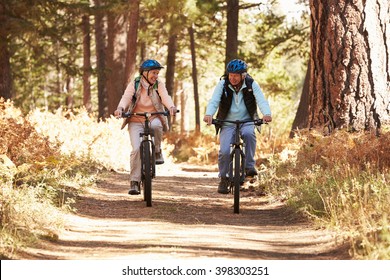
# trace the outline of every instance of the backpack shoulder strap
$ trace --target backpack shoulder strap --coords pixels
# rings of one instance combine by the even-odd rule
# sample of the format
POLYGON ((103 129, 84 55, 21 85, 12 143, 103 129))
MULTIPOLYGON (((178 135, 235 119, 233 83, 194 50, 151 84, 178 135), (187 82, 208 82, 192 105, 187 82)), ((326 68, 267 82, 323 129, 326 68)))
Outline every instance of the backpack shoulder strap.
MULTIPOLYGON (((141 76, 139 76, 135 78, 134 81, 134 85, 135 93, 138 89, 140 84, 141 78, 141 76)), ((155 84, 154 83, 153 87, 156 91, 158 88, 158 79, 155 84)))
MULTIPOLYGON (((134 93, 133 97, 134 103, 136 99, 136 94, 138 89, 139 89, 140 82, 141 80, 141 76, 139 76, 134 79, 134 89, 135 95, 134 93)), ((154 85, 153 84, 153 89, 156 90, 157 93, 161 100, 160 92, 159 94, 158 89, 158 79, 154 85)))
POLYGON ((138 90, 141 78, 140 76, 139 76, 135 78, 134 81, 134 87, 136 93, 137 91, 138 90))
POLYGON ((140 84, 141 77, 139 76, 135 78, 134 81, 134 93, 132 99, 135 104, 137 98, 136 95, 138 89, 140 84))
POLYGON ((254 80, 248 73, 245 79, 245 82, 247 86, 247 91, 249 92, 253 92, 253 88, 252 85, 254 81, 254 80))

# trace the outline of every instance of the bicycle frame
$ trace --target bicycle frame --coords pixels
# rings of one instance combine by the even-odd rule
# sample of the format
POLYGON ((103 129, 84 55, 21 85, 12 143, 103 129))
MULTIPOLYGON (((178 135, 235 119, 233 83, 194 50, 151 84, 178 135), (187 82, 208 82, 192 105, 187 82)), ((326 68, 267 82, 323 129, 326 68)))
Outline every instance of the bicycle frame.
POLYGON ((150 116, 155 115, 161 114, 167 116, 169 115, 169 111, 165 111, 163 112, 154 112, 132 113, 123 113, 122 116, 125 117, 137 116, 141 116, 145 117, 144 126, 144 132, 140 133, 141 141, 140 145, 141 161, 141 180, 143 189, 144 197, 144 201, 146 201, 146 205, 151 208, 152 204, 152 179, 155 178, 156 171, 155 160, 155 154, 154 133, 150 127, 150 116))
POLYGON ((148 207, 152 207, 152 179, 155 178, 155 154, 154 133, 150 127, 150 123, 149 114, 145 114, 144 132, 140 133, 141 141, 140 145, 141 161, 141 179, 143 190, 144 195, 144 199, 148 207))
POLYGON ((229 175, 230 187, 229 185, 230 192, 232 192, 234 196, 234 213, 239 214, 239 206, 240 192, 241 182, 243 182, 245 178, 245 143, 241 139, 241 131, 240 129, 242 124, 253 122, 255 125, 259 126, 264 123, 262 119, 254 120, 250 119, 244 120, 238 120, 234 121, 214 119, 213 118, 212 123, 216 125, 224 123, 230 123, 235 124, 235 138, 234 143, 231 143, 230 162, 229 175))
MULTIPOLYGON (((245 178, 245 156, 246 158, 245 151, 245 145, 241 138, 241 132, 240 127, 242 123, 236 121, 235 126, 235 138, 234 143, 231 144, 230 161, 230 166, 234 163, 234 167, 235 169, 234 157, 238 157, 235 155, 235 151, 239 149, 239 155, 241 159, 241 165, 239 169, 237 170, 240 174, 239 179, 240 179, 239 183, 241 183, 245 178)), ((235 176, 233 176, 233 184, 237 184, 234 180, 235 176)), ((234 169, 231 167, 232 172, 234 169)))

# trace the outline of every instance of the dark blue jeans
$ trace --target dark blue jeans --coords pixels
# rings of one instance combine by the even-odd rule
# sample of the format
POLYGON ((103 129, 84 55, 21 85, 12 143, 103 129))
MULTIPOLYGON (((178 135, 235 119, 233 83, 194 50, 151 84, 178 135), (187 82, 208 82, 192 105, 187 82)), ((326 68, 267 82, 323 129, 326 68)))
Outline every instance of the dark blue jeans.
MULTIPOLYGON (((220 132, 220 146, 218 162, 219 172, 219 177, 229 177, 230 151, 231 153, 230 146, 234 142, 235 136, 235 125, 231 126, 223 126, 220 132)), ((255 161, 254 157, 256 149, 256 141, 255 127, 253 123, 246 123, 241 126, 241 137, 245 143, 246 167, 248 169, 252 169, 255 165, 255 161)), ((230 176, 232 176, 232 172, 230 169, 230 176)))

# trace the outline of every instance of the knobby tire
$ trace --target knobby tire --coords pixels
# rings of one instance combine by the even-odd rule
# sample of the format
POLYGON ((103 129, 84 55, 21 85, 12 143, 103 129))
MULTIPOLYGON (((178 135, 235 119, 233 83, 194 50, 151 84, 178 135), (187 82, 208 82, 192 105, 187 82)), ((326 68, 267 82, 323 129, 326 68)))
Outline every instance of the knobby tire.
POLYGON ((240 189, 241 174, 241 170, 240 165, 241 161, 240 158, 241 154, 239 149, 235 149, 234 154, 234 181, 234 192, 233 190, 234 196, 234 213, 238 214, 239 212, 240 189))
POLYGON ((144 173, 143 177, 144 195, 144 199, 146 202, 146 206, 151 208, 152 204, 152 189, 151 160, 151 155, 150 142, 148 141, 144 141, 143 144, 143 169, 144 173))
POLYGON ((143 200, 146 201, 145 186, 145 171, 144 156, 144 152, 146 145, 144 145, 144 142, 141 142, 140 148, 141 160, 141 178, 142 184, 143 200))

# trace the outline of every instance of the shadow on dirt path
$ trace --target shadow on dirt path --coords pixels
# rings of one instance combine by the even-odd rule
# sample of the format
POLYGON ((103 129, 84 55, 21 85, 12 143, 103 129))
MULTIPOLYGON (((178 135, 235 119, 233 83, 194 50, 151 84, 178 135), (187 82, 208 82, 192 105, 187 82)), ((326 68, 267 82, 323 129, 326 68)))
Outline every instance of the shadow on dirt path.
POLYGON ((23 256, 25 259, 145 259, 221 258, 286 260, 327 259, 350 259, 347 246, 342 244, 332 232, 314 229, 311 225, 290 211, 283 203, 266 196, 256 196, 250 193, 242 193, 240 204, 240 214, 233 214, 233 195, 222 195, 215 192, 218 181, 216 172, 175 168, 175 171, 158 170, 159 174, 172 174, 172 176, 158 176, 153 182, 153 207, 147 207, 141 196, 128 196, 128 174, 109 173, 93 188, 87 190, 80 196, 75 205, 77 213, 66 216, 67 225, 57 241, 45 241, 35 248, 28 248, 23 256))

